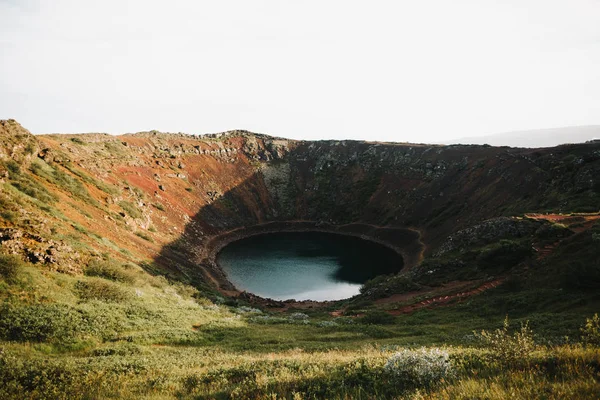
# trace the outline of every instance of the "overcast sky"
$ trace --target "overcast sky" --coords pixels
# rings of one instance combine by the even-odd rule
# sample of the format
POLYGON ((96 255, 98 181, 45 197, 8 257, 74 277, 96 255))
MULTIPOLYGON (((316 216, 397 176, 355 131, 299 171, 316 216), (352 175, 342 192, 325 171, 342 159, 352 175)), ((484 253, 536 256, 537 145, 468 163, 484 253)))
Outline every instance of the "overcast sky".
POLYGON ((341 138, 422 142, 441 142, 448 139, 507 131, 579 125, 600 124, 600 1, 570 0, 484 0, 364 1, 342 0, 222 0, 216 1, 92 0, 0 0, 0 118, 15 118, 34 133, 100 132, 121 133, 154 129, 171 132, 204 133, 241 129, 303 139, 341 138))

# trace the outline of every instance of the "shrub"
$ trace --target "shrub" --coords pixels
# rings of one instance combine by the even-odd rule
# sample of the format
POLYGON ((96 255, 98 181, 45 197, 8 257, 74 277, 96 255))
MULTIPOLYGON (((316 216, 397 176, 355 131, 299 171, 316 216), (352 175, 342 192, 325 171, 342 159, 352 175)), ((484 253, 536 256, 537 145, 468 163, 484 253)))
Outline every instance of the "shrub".
POLYGON ((384 311, 378 310, 374 310, 376 311, 371 311, 365 314, 360 320, 361 323, 368 324, 380 325, 393 324, 395 320, 394 316, 384 311))
POLYGON ((320 321, 315 324, 316 326, 326 328, 330 328, 337 327, 338 325, 335 321, 327 320, 323 321, 320 321))
POLYGON ((477 258, 478 265, 482 268, 487 269, 500 269, 512 267, 520 262, 531 254, 531 246, 527 244, 515 241, 503 239, 497 244, 495 244, 483 250, 477 258))
POLYGON ((586 324, 581 328, 582 338, 583 342, 591 345, 600 346, 600 319, 597 313, 591 318, 586 318, 586 324))
POLYGON ((411 350, 405 349, 398 352, 391 357, 385 365, 384 370, 392 383, 406 389, 418 387, 429 387, 443 379, 447 379, 453 375, 454 371, 453 365, 451 364, 448 352, 435 348, 428 349, 423 348, 416 350, 411 350))
POLYGON ((133 283, 135 279, 133 275, 125 270, 125 266, 119 266, 109 261, 92 260, 84 270, 84 274, 88 276, 94 276, 103 278, 115 281, 127 283, 133 283))
POLYGON ((86 281, 78 281, 75 285, 75 289, 79 296, 83 300, 98 300, 112 302, 119 302, 125 300, 131 296, 129 294, 116 284, 101 279, 93 278, 86 281))
POLYGON ((249 313, 262 314, 262 312, 260 309, 254 308, 247 306, 241 306, 234 310, 235 311, 240 314, 249 313))
POLYGON ((306 314, 299 312, 295 312, 289 316, 289 319, 294 320, 308 320, 309 318, 310 317, 306 314))
POLYGON ((140 231, 136 232, 135 231, 135 235, 147 241, 152 242, 153 242, 153 239, 149 236, 143 232, 138 232, 140 231))
POLYGON ((29 168, 31 172, 53 184, 58 186, 68 192, 75 197, 80 198, 96 206, 99 205, 96 200, 91 197, 85 186, 81 182, 57 167, 51 166, 39 159, 32 162, 29 168))
POLYGON ((404 293, 419 289, 420 286, 414 282, 409 277, 398 275, 394 276, 386 275, 380 275, 364 283, 360 290, 361 293, 371 297, 372 298, 379 298, 388 296, 397 293, 404 293))
POLYGON ((118 204, 129 216, 135 219, 141 218, 143 216, 142 212, 132 203, 127 201, 122 200, 124 201, 119 201, 118 204))
POLYGON ((23 263, 17 256, 9 255, 4 255, 0 254, 0 276, 10 283, 15 281, 19 273, 23 267, 23 263))
POLYGON ((283 324, 289 323, 292 321, 291 320, 284 318, 280 317, 276 317, 268 315, 259 315, 248 319, 248 321, 253 323, 260 324, 268 325, 283 324))
POLYGON ((0 217, 5 220, 11 222, 15 222, 17 218, 17 214, 12 211, 8 210, 4 210, 0 211, 0 217))
POLYGON ((534 335, 527 322, 521 325, 521 329, 512 335, 509 334, 509 320, 507 316, 503 323, 503 327, 492 332, 484 330, 480 333, 474 333, 476 338, 483 342, 486 347, 490 349, 498 361, 504 364, 510 364, 518 361, 522 361, 527 359, 535 349, 534 335))
POLYGON ((48 305, 40 305, 21 307, 3 306, 0 310, 0 337, 6 340, 19 341, 36 341, 40 342, 54 339, 58 341, 64 341, 72 338, 82 327, 82 315, 75 310, 67 306, 58 304, 50 304, 48 305))
POLYGON ((386 328, 382 326, 376 325, 367 325, 360 328, 360 332, 364 335, 372 338, 379 339, 391 338, 396 336, 396 333, 392 329, 386 328))
POLYGON ((165 211, 165 207, 160 203, 156 203, 152 205, 154 206, 154 207, 161 211, 165 211))
POLYGON ((19 191, 24 194, 40 201, 47 204, 52 204, 56 202, 57 198, 52 194, 47 191, 46 188, 41 185, 36 181, 28 176, 24 175, 20 175, 13 181, 11 177, 11 185, 19 191))
POLYGON ((21 173, 19 164, 17 163, 13 160, 9 160, 3 163, 6 169, 10 171, 12 174, 16 175, 20 175, 20 173, 21 173))
POLYGON ((107 184, 99 180, 97 180, 89 175, 76 168, 69 162, 66 162, 61 165, 73 174, 79 177, 82 181, 86 182, 95 186, 106 193, 111 195, 116 196, 120 194, 120 189, 111 184, 107 184))

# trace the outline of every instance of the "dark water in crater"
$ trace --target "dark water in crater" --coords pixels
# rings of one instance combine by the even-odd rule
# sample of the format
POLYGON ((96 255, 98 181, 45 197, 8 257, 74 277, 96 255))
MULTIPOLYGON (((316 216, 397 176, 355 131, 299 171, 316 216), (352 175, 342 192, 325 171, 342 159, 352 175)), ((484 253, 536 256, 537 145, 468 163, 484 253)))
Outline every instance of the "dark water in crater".
POLYGON ((281 232, 254 236, 234 242, 225 247, 217 257, 217 261, 230 280, 238 289, 247 291, 260 296, 281 300, 291 299, 302 300, 333 300, 347 298, 358 294, 362 283, 378 275, 400 271, 403 265, 401 256, 385 246, 355 237, 316 232, 281 232))

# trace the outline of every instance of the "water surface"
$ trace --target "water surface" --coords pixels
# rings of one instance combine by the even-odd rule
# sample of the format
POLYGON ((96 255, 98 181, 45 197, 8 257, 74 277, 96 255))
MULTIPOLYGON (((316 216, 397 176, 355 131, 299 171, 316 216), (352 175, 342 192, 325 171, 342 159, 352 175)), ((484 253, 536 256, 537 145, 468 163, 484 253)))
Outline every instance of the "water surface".
POLYGON ((401 257, 392 250, 382 245, 355 237, 316 232, 281 232, 281 233, 258 235, 234 242, 225 247, 217 256, 217 261, 232 283, 240 290, 244 290, 260 296, 280 300, 292 299, 301 300, 335 300, 351 297, 358 294, 362 283, 378 275, 400 271, 403 265, 401 257))

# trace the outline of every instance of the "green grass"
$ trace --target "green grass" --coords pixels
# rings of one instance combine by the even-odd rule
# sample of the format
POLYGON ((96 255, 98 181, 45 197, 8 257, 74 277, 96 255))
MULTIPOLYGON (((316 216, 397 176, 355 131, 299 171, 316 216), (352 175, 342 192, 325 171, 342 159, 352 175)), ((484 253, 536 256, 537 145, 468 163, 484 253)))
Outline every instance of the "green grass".
POLYGON ((74 285, 75 291, 80 298, 85 301, 90 300, 98 300, 110 302, 121 302, 128 299, 130 297, 130 293, 119 285, 99 278, 91 278, 91 279, 79 281, 74 285))
POLYGON ((134 233, 137 236, 145 240, 150 242, 154 242, 154 240, 147 234, 143 232, 138 231, 134 233))
POLYGON ((9 171, 9 181, 12 186, 20 192, 25 195, 38 200, 45 204, 53 204, 58 200, 56 196, 52 194, 34 178, 30 176, 27 172, 23 172, 19 165, 15 162, 11 160, 6 161, 0 161, 1 165, 9 171))
POLYGON ((132 203, 128 201, 123 200, 118 202, 118 205, 131 217, 135 219, 142 218, 143 215, 141 211, 137 206, 132 203))
POLYGON ((29 168, 31 172, 39 177, 44 179, 60 188, 75 197, 85 201, 87 203, 99 207, 99 203, 91 196, 81 181, 75 178, 68 173, 63 171, 58 165, 49 165, 40 159, 36 159, 31 163, 29 168))
POLYGON ((118 282, 127 283, 131 284, 135 282, 135 275, 129 265, 123 264, 122 265, 112 260, 91 260, 84 270, 84 274, 88 276, 95 276, 118 282))
POLYGON ((18 257, 13 255, 8 255, 0 254, 0 278, 5 280, 6 282, 11 283, 15 282, 21 272, 23 268, 23 264, 22 260, 18 257))
MULTIPOLYGON (((192 287, 150 275, 138 266, 121 264, 110 259, 91 261, 84 270, 85 277, 46 272, 21 261, 13 283, 0 282, 3 303, 0 318, 0 398, 232 398, 271 398, 273 392, 281 398, 379 398, 423 396, 427 398, 475 398, 490 394, 501 397, 514 392, 523 398, 539 392, 550 398, 565 395, 588 397, 599 390, 600 350, 593 345, 547 344, 559 338, 548 334, 552 328, 557 335, 568 332, 574 342, 578 340, 585 321, 581 308, 541 313, 530 324, 536 335, 533 351, 519 354, 502 364, 497 348, 477 339, 472 332, 502 328, 502 310, 490 311, 499 302, 522 294, 495 290, 465 304, 394 317, 373 310, 360 318, 332 317, 324 310, 308 310, 280 313, 239 306, 232 307, 213 304, 192 287), (441 383, 427 380, 415 369, 406 376, 395 374, 399 364, 387 365, 398 351, 409 349, 402 354, 419 359, 424 352, 410 350, 421 346, 449 355, 451 373, 441 383)), ((527 316, 516 316, 507 335, 512 335, 521 322, 537 314, 529 312, 527 316)))
POLYGON ((68 162, 64 164, 65 168, 85 182, 91 184, 95 186, 100 190, 110 195, 114 196, 118 196, 121 192, 119 188, 115 186, 94 178, 77 168, 72 165, 72 164, 68 162))

